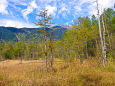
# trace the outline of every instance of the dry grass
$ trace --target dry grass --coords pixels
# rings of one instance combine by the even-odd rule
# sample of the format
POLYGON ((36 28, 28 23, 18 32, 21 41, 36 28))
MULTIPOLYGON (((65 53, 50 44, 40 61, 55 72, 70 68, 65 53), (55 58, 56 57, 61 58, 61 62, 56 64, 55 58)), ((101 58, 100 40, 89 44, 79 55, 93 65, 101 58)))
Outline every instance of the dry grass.
POLYGON ((24 61, 23 60, 23 65, 22 63, 21 65, 19 60, 9 60, 2 62, 0 62, 0 86, 115 86, 115 65, 113 64, 109 65, 108 64, 106 68, 100 67, 97 66, 97 63, 92 60, 90 61, 86 61, 82 64, 81 65, 79 61, 75 61, 74 63, 68 63, 58 59, 58 63, 57 61, 54 65, 54 72, 52 72, 46 73, 44 69, 44 64, 42 60, 24 61), (61 61, 63 62, 60 62, 61 61))

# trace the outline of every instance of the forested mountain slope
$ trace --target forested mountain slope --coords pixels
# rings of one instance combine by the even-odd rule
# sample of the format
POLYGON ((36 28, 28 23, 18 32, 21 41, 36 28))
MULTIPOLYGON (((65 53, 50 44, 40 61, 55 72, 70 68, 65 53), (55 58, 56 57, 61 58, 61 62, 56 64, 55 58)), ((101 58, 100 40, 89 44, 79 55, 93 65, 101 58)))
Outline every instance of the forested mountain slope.
MULTIPOLYGON (((27 39, 33 39, 31 38, 35 37, 36 34, 40 35, 42 28, 19 28, 9 27, 5 27, 1 26, 0 29, 0 40, 3 41, 7 41, 5 42, 12 41, 17 41, 18 40, 16 36, 16 35, 23 34, 25 35, 27 41, 27 39)), ((54 35, 56 35, 56 39, 61 39, 64 32, 66 31, 67 27, 61 26, 54 26, 50 28, 47 28, 47 31, 52 31, 50 30, 56 29, 52 32, 54 32, 54 35)))

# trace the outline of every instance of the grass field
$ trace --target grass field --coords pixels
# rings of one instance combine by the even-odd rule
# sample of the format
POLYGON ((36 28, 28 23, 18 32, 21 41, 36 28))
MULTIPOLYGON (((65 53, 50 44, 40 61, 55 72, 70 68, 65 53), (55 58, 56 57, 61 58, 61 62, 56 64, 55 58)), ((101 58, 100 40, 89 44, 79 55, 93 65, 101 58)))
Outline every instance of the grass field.
POLYGON ((46 73, 44 69, 45 69, 44 62, 41 60, 37 60, 23 61, 22 65, 21 63, 20 65, 20 60, 8 60, 0 62, 0 86, 115 86, 115 64, 111 63, 111 62, 104 68, 100 66, 98 66, 97 62, 96 62, 93 60, 86 61, 82 64, 80 64, 79 60, 76 60, 76 61, 72 63, 71 62, 67 62, 57 59, 54 65, 54 72, 50 72, 46 73))

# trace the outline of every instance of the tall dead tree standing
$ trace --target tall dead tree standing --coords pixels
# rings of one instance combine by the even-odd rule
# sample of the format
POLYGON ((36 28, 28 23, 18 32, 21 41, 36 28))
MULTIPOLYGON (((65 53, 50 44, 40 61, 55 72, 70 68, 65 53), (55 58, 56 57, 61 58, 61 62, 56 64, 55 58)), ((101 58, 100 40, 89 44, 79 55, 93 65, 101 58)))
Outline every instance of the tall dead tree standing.
POLYGON ((106 63, 106 59, 105 52, 104 43, 102 33, 101 25, 100 20, 99 7, 98 0, 96 0, 97 8, 98 21, 99 30, 99 34, 101 43, 102 54, 103 60, 103 65, 105 68, 106 63))

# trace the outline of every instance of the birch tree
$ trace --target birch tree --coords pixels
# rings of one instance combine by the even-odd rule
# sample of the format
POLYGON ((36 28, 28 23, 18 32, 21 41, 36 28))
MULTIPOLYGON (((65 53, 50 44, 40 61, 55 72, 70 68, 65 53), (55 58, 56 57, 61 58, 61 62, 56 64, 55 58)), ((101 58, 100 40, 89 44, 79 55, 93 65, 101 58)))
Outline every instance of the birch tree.
POLYGON ((104 18, 102 14, 102 19, 103 29, 103 42, 104 52, 103 50, 104 54, 103 52, 104 56, 104 62, 106 65, 106 41, 105 34, 106 36, 105 31, 106 30, 105 27, 104 19, 103 18, 104 18))
POLYGON ((105 54, 104 47, 104 43, 103 45, 104 41, 103 43, 102 33, 100 20, 99 7, 98 0, 96 0, 97 8, 98 21, 99 33, 101 44, 102 53, 103 59, 103 65, 105 68, 106 62, 106 56, 103 54, 105 54))

